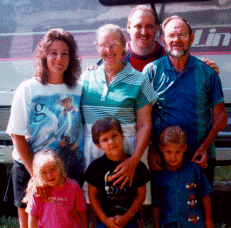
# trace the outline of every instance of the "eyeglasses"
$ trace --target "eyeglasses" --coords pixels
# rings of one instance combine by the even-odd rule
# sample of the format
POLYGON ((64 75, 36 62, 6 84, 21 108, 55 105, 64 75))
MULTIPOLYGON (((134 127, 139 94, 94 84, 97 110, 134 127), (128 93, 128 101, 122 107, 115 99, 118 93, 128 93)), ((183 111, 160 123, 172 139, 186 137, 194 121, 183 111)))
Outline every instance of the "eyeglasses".
POLYGON ((176 38, 176 37, 183 41, 187 40, 188 38, 189 33, 180 33, 176 34, 170 34, 165 37, 169 40, 172 40, 176 38))
POLYGON ((105 48, 115 49, 119 47, 120 43, 118 42, 114 42, 116 43, 106 44, 102 43, 104 44, 97 44, 98 48, 100 48, 102 50, 107 49, 105 48))

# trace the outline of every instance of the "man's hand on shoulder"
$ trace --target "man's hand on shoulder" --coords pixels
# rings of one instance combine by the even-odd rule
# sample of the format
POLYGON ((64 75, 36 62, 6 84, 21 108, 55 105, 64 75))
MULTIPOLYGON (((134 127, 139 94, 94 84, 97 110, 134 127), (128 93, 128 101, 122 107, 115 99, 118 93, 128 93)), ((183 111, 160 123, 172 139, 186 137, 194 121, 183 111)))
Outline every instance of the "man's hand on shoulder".
POLYGON ((199 147, 195 154, 194 155, 191 161, 199 165, 201 168, 206 169, 208 165, 207 164, 208 157, 207 156, 207 151, 204 150, 199 147))
POLYGON ((218 75, 220 72, 218 65, 213 61, 208 59, 202 58, 202 61, 212 68, 216 70, 215 71, 218 75))

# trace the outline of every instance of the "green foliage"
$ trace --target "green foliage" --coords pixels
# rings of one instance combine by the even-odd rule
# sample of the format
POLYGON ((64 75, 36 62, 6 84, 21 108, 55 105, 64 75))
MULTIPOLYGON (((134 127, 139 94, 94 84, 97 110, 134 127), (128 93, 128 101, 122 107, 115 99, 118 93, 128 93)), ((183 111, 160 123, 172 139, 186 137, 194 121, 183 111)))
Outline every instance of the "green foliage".
POLYGON ((216 166, 215 171, 215 175, 214 179, 219 181, 230 180, 231 180, 231 166, 216 166))
POLYGON ((18 220, 19 219, 14 217, 10 217, 2 216, 4 217, 0 217, 0 227, 3 228, 20 228, 18 220))

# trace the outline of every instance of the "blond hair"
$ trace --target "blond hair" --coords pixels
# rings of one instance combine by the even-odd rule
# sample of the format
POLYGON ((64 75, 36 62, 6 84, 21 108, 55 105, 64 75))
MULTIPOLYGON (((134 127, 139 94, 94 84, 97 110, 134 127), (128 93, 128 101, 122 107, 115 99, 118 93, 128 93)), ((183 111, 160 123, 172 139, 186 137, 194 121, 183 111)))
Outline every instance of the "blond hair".
POLYGON ((161 133, 159 139, 160 144, 163 146, 170 144, 177 144, 186 145, 187 143, 187 135, 185 131, 179 126, 168 126, 170 127, 166 127, 161 133))
POLYGON ((63 185, 66 180, 67 176, 64 163, 57 153, 53 150, 42 150, 44 151, 37 152, 34 156, 32 166, 33 170, 33 174, 32 177, 29 182, 26 191, 26 195, 23 200, 22 202, 26 203, 28 202, 31 195, 36 194, 37 196, 41 196, 37 193, 37 188, 40 187, 44 187, 47 185, 46 184, 41 174, 42 174, 41 171, 44 166, 48 163, 55 164, 60 175, 60 179, 58 183, 59 185, 63 185))

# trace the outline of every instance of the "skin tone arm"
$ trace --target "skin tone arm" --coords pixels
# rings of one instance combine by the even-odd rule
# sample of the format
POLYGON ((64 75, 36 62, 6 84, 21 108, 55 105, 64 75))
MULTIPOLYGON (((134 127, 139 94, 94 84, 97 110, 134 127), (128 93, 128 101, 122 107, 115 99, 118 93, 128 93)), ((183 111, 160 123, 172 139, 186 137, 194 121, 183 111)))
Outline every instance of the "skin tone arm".
POLYGON ((120 163, 116 168, 114 172, 117 173, 113 176, 112 180, 118 179, 114 182, 114 186, 122 182, 121 186, 121 190, 129 180, 130 178, 130 187, 132 184, 133 178, 135 171, 136 168, 145 150, 149 143, 152 125, 151 117, 152 107, 151 103, 150 103, 145 106, 141 108, 136 111, 137 123, 137 128, 136 143, 134 151, 131 157, 120 163))
MULTIPOLYGON (((32 176, 33 171, 32 167, 32 163, 33 159, 31 151, 27 142, 24 136, 19 135, 11 134, 11 137, 13 142, 14 148, 18 151, 20 158, 25 166, 27 170, 30 174, 32 176)), ((38 188, 37 190, 39 195, 46 201, 47 201, 50 195, 49 185, 48 187, 42 188, 38 188)))
POLYGON ((88 194, 90 202, 91 205, 93 209, 101 221, 109 228, 123 228, 118 226, 117 226, 114 221, 114 217, 107 217, 103 210, 98 198, 98 189, 94 186, 90 184, 89 185, 88 190, 88 194))
MULTIPOLYGON (((25 141, 25 136, 11 134, 12 142, 13 140, 14 150, 15 148, 18 152, 20 157, 24 164, 26 168, 32 177, 32 155, 28 144, 26 140, 25 141)), ((25 210, 25 208, 21 208, 17 207, 18 211, 19 221, 20 227, 25 228, 29 227, 28 226, 28 215, 25 210)), ((36 222, 36 226, 29 226, 30 228, 34 227, 37 228, 37 224, 36 222)))
POLYGON ((142 205, 145 199, 146 191, 146 185, 142 185, 144 186, 138 188, 137 191, 137 195, 135 199, 127 212, 123 215, 117 215, 113 218, 115 218, 115 224, 119 226, 120 227, 124 227, 132 218, 135 215, 138 210, 142 205))
POLYGON ((38 216, 30 215, 29 214, 28 223, 28 228, 37 228, 38 218, 38 216))
POLYGON ((32 160, 33 160, 31 151, 30 150, 29 146, 24 136, 19 135, 11 134, 11 137, 13 142, 14 148, 18 151, 20 158, 25 166, 27 170, 30 174, 32 177, 32 160))
POLYGON ((207 136, 203 142, 197 150, 192 159, 192 161, 199 165, 203 168, 207 168, 207 150, 217 135, 219 131, 223 130, 226 125, 227 121, 227 115, 224 104, 222 101, 221 103, 220 103, 213 107, 213 120, 212 127, 210 131, 207 136), (198 159, 201 155, 201 159, 199 161, 198 159))
POLYGON ((87 211, 85 210, 83 211, 78 211, 79 216, 82 222, 82 227, 84 228, 88 228, 89 226, 88 222, 88 218, 87 211))
POLYGON ((206 228, 214 228, 214 225, 212 219, 212 215, 211 204, 210 197, 211 196, 207 195, 206 196, 202 198, 202 202, 204 209, 205 213, 205 217, 204 226, 206 228))
POLYGON ((159 215, 160 211, 159 208, 153 207, 152 211, 153 213, 153 227, 155 228, 159 228, 159 215))

